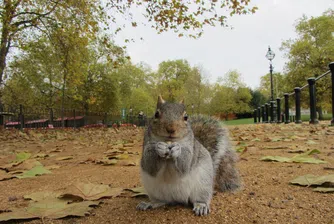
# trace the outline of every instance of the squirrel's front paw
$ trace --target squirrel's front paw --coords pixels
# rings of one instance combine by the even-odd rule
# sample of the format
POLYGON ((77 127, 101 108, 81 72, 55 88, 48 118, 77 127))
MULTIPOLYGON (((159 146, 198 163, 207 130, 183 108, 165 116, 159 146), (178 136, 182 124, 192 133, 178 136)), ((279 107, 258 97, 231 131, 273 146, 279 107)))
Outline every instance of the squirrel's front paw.
POLYGON ((169 145, 170 153, 168 157, 166 158, 175 158, 179 157, 179 156, 181 153, 181 145, 178 143, 174 143, 176 142, 172 143, 173 144, 169 145))
POLYGON ((194 207, 193 210, 195 214, 195 215, 200 216, 204 216, 209 214, 210 210, 208 205, 204 203, 194 203, 194 207))
POLYGON ((159 142, 157 143, 156 144, 156 151, 159 156, 163 158, 167 158, 165 157, 169 156, 169 152, 170 154, 168 144, 164 142, 159 142))

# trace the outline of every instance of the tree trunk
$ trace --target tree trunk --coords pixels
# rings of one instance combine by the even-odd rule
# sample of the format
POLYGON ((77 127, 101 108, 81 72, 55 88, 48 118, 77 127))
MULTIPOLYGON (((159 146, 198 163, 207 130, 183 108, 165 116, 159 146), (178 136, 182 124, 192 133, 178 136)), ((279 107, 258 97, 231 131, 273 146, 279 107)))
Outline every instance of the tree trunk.
POLYGON ((322 107, 317 107, 318 117, 319 120, 324 120, 323 112, 322 107))
MULTIPOLYGON (((9 51, 10 45, 10 24, 12 20, 14 12, 15 9, 13 9, 11 1, 8 1, 4 0, 4 9, 2 17, 2 30, 1 34, 0 53, 0 89, 1 89, 3 83, 3 79, 4 71, 6 67, 6 58, 9 51)), ((0 90, 0 103, 1 103, 2 95, 0 90)))

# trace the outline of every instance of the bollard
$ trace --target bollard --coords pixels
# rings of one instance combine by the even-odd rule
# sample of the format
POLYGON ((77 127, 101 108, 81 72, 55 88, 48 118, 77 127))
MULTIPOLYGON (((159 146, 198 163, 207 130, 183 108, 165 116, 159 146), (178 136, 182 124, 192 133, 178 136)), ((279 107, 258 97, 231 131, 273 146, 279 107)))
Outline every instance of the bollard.
POLYGON ((285 112, 285 124, 286 124, 290 123, 289 108, 289 94, 287 93, 284 94, 285 112))
POLYGON ((270 123, 274 123, 274 101, 270 101, 270 123))
POLYGON ((20 111, 19 115, 20 127, 21 132, 24 128, 24 116, 23 111, 23 107, 20 103, 20 111))
POLYGON ((329 66, 331 73, 332 91, 332 115, 331 126, 334 126, 334 62, 331 62, 329 65, 329 66))
POLYGON ((277 107, 275 101, 273 101, 273 123, 276 123, 277 121, 277 114, 276 116, 277 107))
POLYGON ((298 124, 302 123, 301 118, 301 107, 300 103, 301 89, 300 87, 297 87, 294 89, 295 93, 295 105, 296 109, 295 107, 296 112, 295 117, 295 123, 298 124))
POLYGON ((257 123, 257 111, 255 108, 253 114, 254 119, 254 123, 257 123))
POLYGON ((2 113, 4 110, 3 106, 0 101, 0 126, 4 125, 4 115, 3 117, 2 113))
POLYGON ((75 130, 76 126, 76 112, 74 108, 73 110, 73 127, 75 130))
POLYGON ((263 105, 261 106, 262 116, 262 123, 265 123, 265 116, 266 118, 265 111, 265 106, 263 105))
POLYGON ((53 122, 54 118, 53 110, 51 107, 49 110, 50 116, 49 121, 49 125, 53 126, 53 122))
POLYGON ((268 123, 269 121, 269 105, 267 102, 265 105, 265 123, 268 123))
POLYGON ((261 109, 259 106, 257 109, 258 121, 258 123, 261 123, 261 109))
POLYGON ((270 123, 273 123, 274 121, 274 105, 273 101, 270 101, 270 123))
POLYGON ((306 81, 308 81, 309 87, 310 105, 310 119, 309 123, 312 124, 318 124, 319 122, 317 118, 316 109, 316 95, 315 82, 316 84, 315 78, 310 78, 306 81))
POLYGON ((277 117, 277 123, 282 123, 281 116, 282 118, 281 113, 281 99, 279 98, 276 99, 277 105, 277 113, 276 111, 277 117))

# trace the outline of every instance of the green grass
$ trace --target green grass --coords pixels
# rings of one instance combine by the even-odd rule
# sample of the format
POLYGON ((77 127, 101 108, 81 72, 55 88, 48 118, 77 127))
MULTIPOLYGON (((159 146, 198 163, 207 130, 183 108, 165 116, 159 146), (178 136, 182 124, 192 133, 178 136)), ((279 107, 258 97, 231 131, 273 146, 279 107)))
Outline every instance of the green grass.
MULTIPOLYGON (((233 120, 223 121, 223 124, 228 125, 237 125, 250 124, 254 124, 254 119, 252 118, 246 118, 244 119, 237 119, 233 120)), ((308 115, 302 115, 301 118, 303 122, 308 122, 310 120, 310 116, 308 115)), ((324 114, 324 120, 331 120, 332 118, 332 114, 324 114)))
POLYGON ((235 125, 250 124, 254 124, 254 119, 252 118, 246 118, 244 119, 237 119, 233 120, 223 121, 223 124, 228 125, 235 125))
MULTIPOLYGON (((310 119, 310 115, 301 115, 301 120, 304 121, 309 121, 310 119)), ((332 118, 332 114, 325 114, 323 115, 324 119, 325 120, 331 120, 332 118)))

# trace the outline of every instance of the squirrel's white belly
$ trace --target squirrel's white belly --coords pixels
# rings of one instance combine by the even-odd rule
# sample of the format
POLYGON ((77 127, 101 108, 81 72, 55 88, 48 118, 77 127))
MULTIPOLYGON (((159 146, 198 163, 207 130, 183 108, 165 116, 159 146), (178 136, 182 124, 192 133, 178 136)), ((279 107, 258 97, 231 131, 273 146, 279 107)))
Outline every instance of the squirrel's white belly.
POLYGON ((174 167, 170 167, 171 164, 165 164, 160 170, 156 176, 154 177, 150 175, 143 170, 141 170, 142 181, 145 189, 149 196, 151 200, 157 200, 161 202, 170 203, 179 203, 188 204, 189 201, 192 201, 192 195, 196 195, 201 189, 202 184, 207 184, 203 182, 203 176, 207 175, 204 170, 199 167, 192 170, 189 174, 182 177, 178 174, 174 167))

